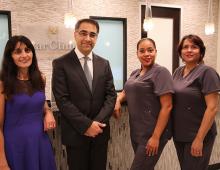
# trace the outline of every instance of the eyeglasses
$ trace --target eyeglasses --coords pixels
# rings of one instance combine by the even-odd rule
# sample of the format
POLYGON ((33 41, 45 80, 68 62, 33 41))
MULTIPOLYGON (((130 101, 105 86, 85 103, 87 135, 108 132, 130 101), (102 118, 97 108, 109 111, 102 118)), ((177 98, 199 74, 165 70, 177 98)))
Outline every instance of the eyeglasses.
POLYGON ((98 34, 94 32, 90 32, 83 30, 79 31, 76 32, 78 32, 80 36, 85 37, 87 37, 89 35, 90 38, 94 38, 97 37, 98 34))

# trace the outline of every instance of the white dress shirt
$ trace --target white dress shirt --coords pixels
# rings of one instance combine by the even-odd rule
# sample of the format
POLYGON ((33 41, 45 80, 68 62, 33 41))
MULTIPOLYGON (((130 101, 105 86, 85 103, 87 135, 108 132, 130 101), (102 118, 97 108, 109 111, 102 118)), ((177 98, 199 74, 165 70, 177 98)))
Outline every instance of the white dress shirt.
MULTIPOLYGON (((87 62, 89 69, 90 72, 93 79, 93 56, 91 51, 88 56, 87 54, 87 56, 89 59, 88 58, 87 62)), ((84 62, 85 60, 84 59, 85 55, 81 53, 77 47, 75 48, 75 52, 81 64, 82 68, 84 68, 83 65, 84 67, 84 62)))

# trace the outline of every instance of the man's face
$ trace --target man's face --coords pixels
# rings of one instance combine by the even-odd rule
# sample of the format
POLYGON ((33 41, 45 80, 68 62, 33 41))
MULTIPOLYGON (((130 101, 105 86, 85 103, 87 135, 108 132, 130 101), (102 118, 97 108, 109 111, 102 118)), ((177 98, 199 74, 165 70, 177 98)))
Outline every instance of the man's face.
POLYGON ((76 45, 79 50, 82 54, 87 55, 91 52, 94 47, 96 43, 97 37, 98 35, 96 26, 90 23, 84 22, 85 23, 81 23, 79 28, 76 31, 75 29, 74 35, 76 43, 76 45))

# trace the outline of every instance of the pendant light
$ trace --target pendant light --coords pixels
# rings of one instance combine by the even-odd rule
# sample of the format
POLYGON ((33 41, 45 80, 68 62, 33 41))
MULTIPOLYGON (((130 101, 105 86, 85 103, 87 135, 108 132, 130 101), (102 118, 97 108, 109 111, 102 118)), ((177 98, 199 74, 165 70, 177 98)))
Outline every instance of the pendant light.
POLYGON ((211 0, 209 0, 208 7, 208 16, 207 21, 205 25, 205 33, 206 35, 210 35, 214 34, 215 30, 215 27, 213 19, 213 11, 212 7, 213 1, 211 0))
POLYGON ((151 4, 150 4, 149 0, 146 0, 146 3, 145 8, 146 6, 145 11, 145 17, 143 25, 144 30, 147 31, 152 30, 154 25, 153 23, 152 14, 151 4))
POLYGON ((65 13, 64 18, 64 24, 66 28, 69 28, 74 29, 75 25, 77 21, 76 17, 74 16, 73 9, 73 0, 69 0, 68 5, 68 11, 69 12, 65 13))

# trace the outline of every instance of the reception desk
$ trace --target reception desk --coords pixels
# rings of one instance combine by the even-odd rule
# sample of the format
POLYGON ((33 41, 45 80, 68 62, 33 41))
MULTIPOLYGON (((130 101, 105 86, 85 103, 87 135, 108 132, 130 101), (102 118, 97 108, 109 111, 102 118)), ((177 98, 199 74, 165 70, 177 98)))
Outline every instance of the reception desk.
MULTIPOLYGON (((107 166, 106 170, 129 170, 133 159, 133 151, 131 145, 128 118, 129 120, 127 108, 124 104, 122 111, 122 117, 118 120, 116 120, 112 117, 110 121, 111 131, 111 135, 109 143, 108 154, 108 159, 107 166)), ((54 150, 58 170, 67 170, 68 166, 67 167, 66 154, 65 147, 61 144, 60 133, 61 135, 60 124, 60 113, 56 107, 55 103, 52 103, 52 109, 56 118, 57 122, 57 128, 51 132, 49 132, 54 150)), ((173 142, 171 139, 166 146, 156 167, 155 170, 180 170, 173 142)), ((211 158, 210 163, 210 170, 217 170, 219 165, 215 166, 212 165, 220 163, 220 137, 219 133, 216 139, 211 158)), ((218 113, 216 120, 217 126, 219 130, 220 127, 220 114, 218 113)))

